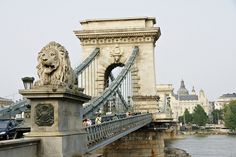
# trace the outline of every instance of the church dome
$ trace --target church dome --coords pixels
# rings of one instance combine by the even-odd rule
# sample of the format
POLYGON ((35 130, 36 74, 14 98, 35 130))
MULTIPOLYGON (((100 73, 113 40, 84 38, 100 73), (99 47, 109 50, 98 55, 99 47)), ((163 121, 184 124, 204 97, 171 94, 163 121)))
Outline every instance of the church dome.
POLYGON ((185 95, 189 95, 189 93, 187 89, 186 90, 184 82, 182 79, 181 84, 181 85, 177 93, 179 96, 185 95))

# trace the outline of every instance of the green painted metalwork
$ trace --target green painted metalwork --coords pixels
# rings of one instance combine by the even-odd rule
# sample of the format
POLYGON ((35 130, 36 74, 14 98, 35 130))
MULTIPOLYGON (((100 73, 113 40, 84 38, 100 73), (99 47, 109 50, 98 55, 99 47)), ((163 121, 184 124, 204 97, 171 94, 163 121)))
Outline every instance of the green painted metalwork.
POLYGON ((0 118, 10 118, 11 116, 15 116, 15 115, 25 111, 26 110, 30 108, 30 104, 29 100, 25 99, 18 101, 10 105, 9 107, 3 108, 0 110, 0 118))
POLYGON ((95 48, 95 50, 82 62, 79 66, 74 69, 74 73, 75 72, 77 76, 90 65, 90 64, 100 52, 100 49, 99 48, 95 48))
POLYGON ((152 114, 150 113, 146 113, 148 114, 141 114, 124 118, 119 119, 102 123, 97 125, 93 125, 88 127, 85 127, 85 129, 88 134, 87 133, 87 137, 88 145, 87 143, 88 148, 88 152, 95 150, 113 142, 114 141, 148 124, 151 123, 152 119, 152 114))
MULTIPOLYGON (((122 103, 126 109, 127 111, 129 107, 129 105, 125 100, 120 90, 119 91, 119 87, 116 92, 117 93, 119 97, 122 102, 122 103)), ((114 81, 115 79, 112 73, 110 75, 111 80, 114 81)))

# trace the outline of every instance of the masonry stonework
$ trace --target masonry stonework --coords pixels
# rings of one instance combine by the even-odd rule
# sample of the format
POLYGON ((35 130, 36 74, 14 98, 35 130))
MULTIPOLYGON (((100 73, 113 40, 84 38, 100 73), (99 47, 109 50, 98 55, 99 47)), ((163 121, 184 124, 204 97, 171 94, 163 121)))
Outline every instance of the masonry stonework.
POLYGON ((111 157, 109 156, 116 157, 164 157, 164 147, 163 132, 149 131, 140 130, 135 132, 134 132, 116 141, 109 145, 104 148, 104 156, 107 157, 111 157))
MULTIPOLYGON (((105 19, 101 19, 85 20, 80 22, 82 26, 82 30, 74 31, 76 36, 80 39, 83 52, 83 61, 96 47, 100 47, 100 53, 97 59, 98 61, 97 73, 98 77, 95 83, 97 93, 92 96, 96 96, 104 90, 104 84, 105 72, 108 67, 109 66, 114 63, 114 58, 110 54, 111 50, 115 50, 113 49, 118 46, 121 51, 119 58, 119 63, 124 64, 131 54, 134 46, 139 46, 139 53, 136 59, 131 71, 132 83, 132 87, 133 97, 148 96, 148 98, 156 96, 156 81, 154 57, 154 52, 155 44, 158 39, 160 35, 160 28, 154 26, 156 22, 155 18, 151 17, 136 17, 138 18, 105 19)), ((155 100, 150 101, 146 102, 140 102, 133 100, 134 105, 137 111, 143 111, 147 112, 150 107, 149 112, 153 113, 157 113, 157 106, 155 100)))

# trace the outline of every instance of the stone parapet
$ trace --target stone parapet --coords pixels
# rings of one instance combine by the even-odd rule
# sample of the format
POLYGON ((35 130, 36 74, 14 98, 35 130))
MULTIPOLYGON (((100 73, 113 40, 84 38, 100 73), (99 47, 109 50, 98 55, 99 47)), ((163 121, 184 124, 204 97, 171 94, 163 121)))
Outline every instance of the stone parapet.
POLYGON ((0 144, 0 156, 3 157, 40 157, 38 153, 38 147, 40 144, 40 139, 38 138, 30 138, 28 139, 24 138, 26 139, 9 140, 5 141, 1 141, 0 144))
POLYGON ((146 28, 153 27, 154 24, 156 24, 156 20, 155 17, 127 17, 125 18, 110 18, 92 19, 88 19, 80 21, 80 25, 81 24, 83 29, 86 30, 98 30, 110 29, 114 29, 133 28, 146 28))

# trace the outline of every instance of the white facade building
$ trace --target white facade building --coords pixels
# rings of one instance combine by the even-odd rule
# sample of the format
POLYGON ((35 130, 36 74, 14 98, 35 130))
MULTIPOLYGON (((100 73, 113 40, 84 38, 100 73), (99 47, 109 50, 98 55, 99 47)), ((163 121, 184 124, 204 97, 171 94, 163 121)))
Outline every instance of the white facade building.
POLYGON ((223 106, 227 104, 231 101, 236 100, 236 93, 229 94, 228 92, 228 94, 224 94, 217 99, 215 103, 215 109, 222 109, 225 107, 223 106))
POLYGON ((190 113, 193 113, 194 109, 198 104, 201 105, 207 114, 208 115, 211 113, 212 109, 211 105, 210 105, 206 95, 204 91, 202 90, 201 89, 197 95, 196 92, 194 88, 192 90, 190 94, 189 93, 189 92, 185 87, 184 81, 182 79, 180 87, 177 92, 177 94, 174 93, 174 89, 172 85, 173 84, 161 84, 157 85, 157 95, 161 96, 160 97, 160 103, 159 101, 160 107, 160 111, 162 111, 166 104, 166 98, 169 97, 170 97, 170 104, 172 112, 172 118, 173 116, 174 120, 178 120, 178 117, 183 115, 184 112, 187 108, 190 113))

